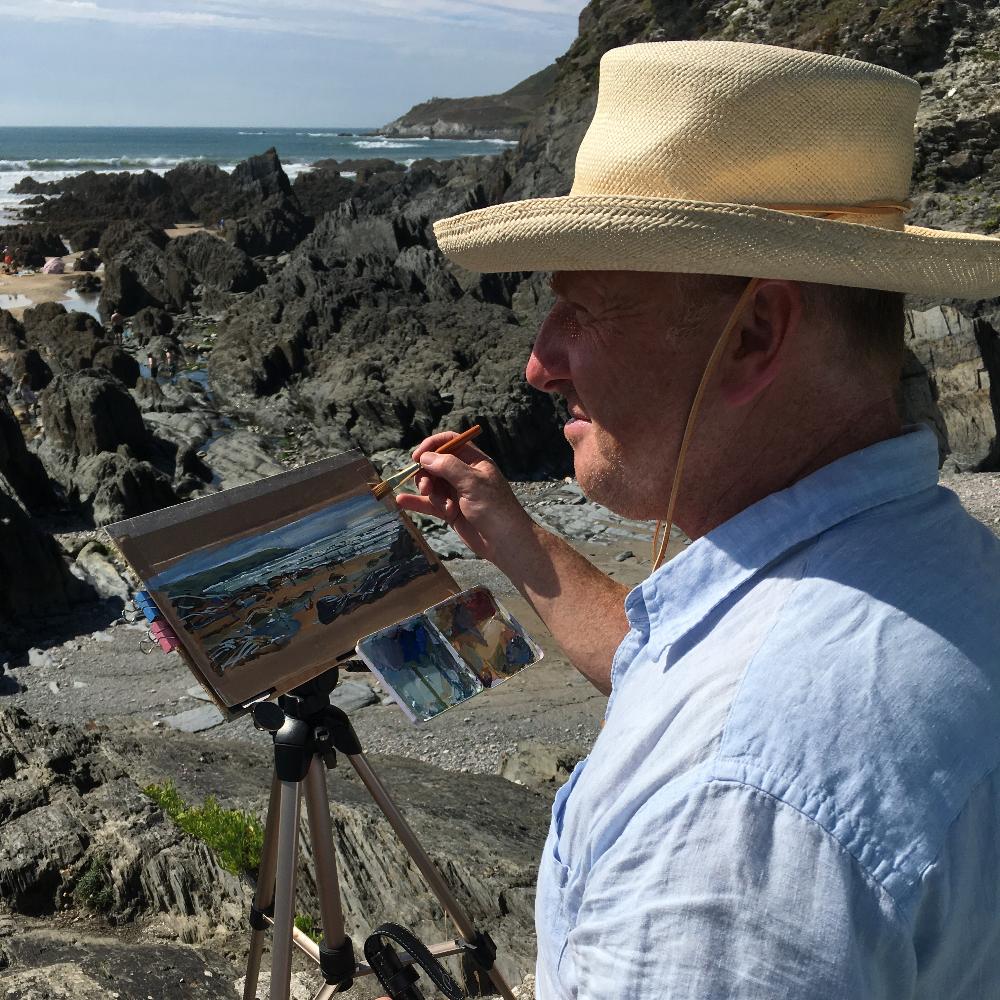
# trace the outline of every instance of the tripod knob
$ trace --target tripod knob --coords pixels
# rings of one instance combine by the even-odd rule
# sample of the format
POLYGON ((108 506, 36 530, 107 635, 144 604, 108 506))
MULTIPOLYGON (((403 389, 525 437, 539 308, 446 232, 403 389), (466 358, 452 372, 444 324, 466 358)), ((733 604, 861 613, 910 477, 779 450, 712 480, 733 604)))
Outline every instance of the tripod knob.
POLYGON ((256 729, 263 731, 276 732, 284 726, 286 719, 285 713, 276 703, 269 701, 256 703, 251 710, 253 722, 256 729))

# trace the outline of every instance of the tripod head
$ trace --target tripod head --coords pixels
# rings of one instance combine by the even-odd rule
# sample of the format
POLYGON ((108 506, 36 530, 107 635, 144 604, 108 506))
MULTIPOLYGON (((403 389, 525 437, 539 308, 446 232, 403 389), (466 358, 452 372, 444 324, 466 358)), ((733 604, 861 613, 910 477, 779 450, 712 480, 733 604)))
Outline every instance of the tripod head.
POLYGON ((312 756, 320 755, 329 769, 336 765, 336 750, 349 756, 363 753, 361 744, 346 713, 330 703, 330 695, 338 683, 340 671, 335 667, 281 697, 275 702, 260 702, 252 707, 253 724, 257 729, 271 732, 275 751, 275 765, 279 781, 302 781, 308 771, 312 756))

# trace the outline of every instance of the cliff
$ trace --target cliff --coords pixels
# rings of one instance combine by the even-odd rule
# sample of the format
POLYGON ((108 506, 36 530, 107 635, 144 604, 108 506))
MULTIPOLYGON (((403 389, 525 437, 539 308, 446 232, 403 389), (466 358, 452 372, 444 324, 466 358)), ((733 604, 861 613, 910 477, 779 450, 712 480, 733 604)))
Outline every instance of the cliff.
POLYGON ((557 67, 553 64, 526 79, 502 94, 465 98, 434 98, 415 106, 405 114, 384 126, 378 133, 387 136, 431 136, 436 138, 517 140, 525 127, 541 109, 556 77, 557 67))

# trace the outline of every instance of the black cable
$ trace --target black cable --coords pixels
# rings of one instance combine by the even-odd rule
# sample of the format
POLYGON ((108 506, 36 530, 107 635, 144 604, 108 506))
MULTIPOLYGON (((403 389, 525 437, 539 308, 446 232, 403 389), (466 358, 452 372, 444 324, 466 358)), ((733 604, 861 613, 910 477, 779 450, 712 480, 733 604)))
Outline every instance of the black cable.
POLYGON ((382 986, 393 1000, 417 1000, 422 996, 414 984, 418 974, 411 966, 404 966, 391 947, 383 939, 390 941, 404 949, 427 975, 438 990, 449 1000, 467 1000, 466 994, 445 969, 416 936, 401 926, 391 923, 383 923, 373 931, 365 941, 364 952, 366 960, 377 976, 382 986))

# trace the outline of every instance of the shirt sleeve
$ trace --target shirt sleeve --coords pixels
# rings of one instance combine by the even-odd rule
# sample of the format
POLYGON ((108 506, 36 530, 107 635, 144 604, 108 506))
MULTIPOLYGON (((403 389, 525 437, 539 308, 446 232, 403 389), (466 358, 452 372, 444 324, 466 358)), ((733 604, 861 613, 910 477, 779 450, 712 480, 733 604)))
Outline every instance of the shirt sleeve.
POLYGON ((890 898, 828 832, 796 809, 758 789, 730 781, 708 781, 678 802, 649 800, 589 872, 576 921, 566 942, 556 978, 580 1000, 667 998, 677 1000, 896 1000, 911 996, 917 971, 913 944, 890 898))

